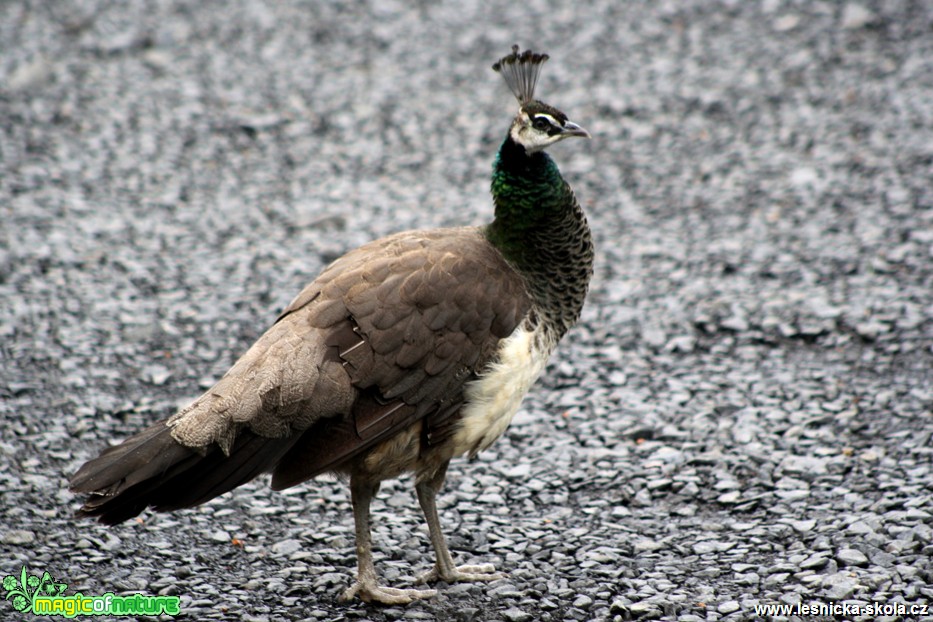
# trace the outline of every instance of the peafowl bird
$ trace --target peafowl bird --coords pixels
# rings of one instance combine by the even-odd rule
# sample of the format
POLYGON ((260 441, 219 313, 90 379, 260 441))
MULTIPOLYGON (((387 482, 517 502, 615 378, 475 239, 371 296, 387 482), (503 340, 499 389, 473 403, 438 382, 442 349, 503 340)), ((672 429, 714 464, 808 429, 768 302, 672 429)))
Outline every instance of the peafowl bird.
POLYGON ((383 480, 413 472, 416 493, 427 522, 437 561, 418 582, 490 581, 501 577, 491 565, 456 566, 442 533, 436 502, 452 457, 474 456, 490 446, 505 430, 560 339, 579 318, 592 272, 594 250, 586 218, 574 194, 545 149, 567 138, 590 136, 560 110, 533 98, 540 69, 549 56, 515 47, 494 65, 520 104, 494 161, 491 189, 495 209, 493 222, 484 226, 402 232, 367 244, 334 261, 288 305, 275 322, 212 388, 174 415, 147 428, 84 464, 69 481, 72 492, 89 495, 77 513, 112 525, 140 514, 147 506, 161 512, 200 505, 268 471, 273 489, 284 489, 329 472, 348 478, 354 515, 358 575, 340 598, 399 605, 437 594, 433 589, 398 589, 381 585, 373 563, 369 507, 383 480))

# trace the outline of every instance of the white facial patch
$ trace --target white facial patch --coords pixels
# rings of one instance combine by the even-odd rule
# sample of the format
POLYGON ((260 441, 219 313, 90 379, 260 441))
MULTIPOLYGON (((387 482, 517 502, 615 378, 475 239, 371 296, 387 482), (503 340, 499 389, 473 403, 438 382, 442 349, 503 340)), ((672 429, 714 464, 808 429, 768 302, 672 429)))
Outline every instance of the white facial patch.
POLYGON ((562 133, 549 134, 549 130, 553 127, 563 127, 552 115, 545 113, 538 113, 532 118, 523 110, 513 124, 510 133, 512 139, 525 148, 526 153, 533 153, 541 150, 567 137, 562 133), (540 118, 549 122, 547 127, 541 129, 535 128, 535 120, 540 118))

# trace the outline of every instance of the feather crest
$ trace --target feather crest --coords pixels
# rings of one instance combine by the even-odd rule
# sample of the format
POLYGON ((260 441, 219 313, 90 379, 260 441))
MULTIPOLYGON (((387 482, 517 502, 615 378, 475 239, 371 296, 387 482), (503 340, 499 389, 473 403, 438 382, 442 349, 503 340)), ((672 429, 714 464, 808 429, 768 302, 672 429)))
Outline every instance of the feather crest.
POLYGON ((541 66, 550 57, 545 53, 535 53, 530 50, 520 52, 519 45, 513 45, 512 53, 502 58, 491 67, 503 76, 506 83, 521 104, 526 104, 534 99, 534 92, 541 66))

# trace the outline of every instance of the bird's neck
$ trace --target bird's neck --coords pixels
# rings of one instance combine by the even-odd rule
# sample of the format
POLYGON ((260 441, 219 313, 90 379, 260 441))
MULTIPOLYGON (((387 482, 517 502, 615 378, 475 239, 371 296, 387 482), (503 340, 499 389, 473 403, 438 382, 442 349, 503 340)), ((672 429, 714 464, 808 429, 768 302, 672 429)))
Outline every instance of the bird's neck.
POLYGON ((494 167, 492 189, 495 206, 495 220, 485 228, 486 236, 525 279, 539 311, 560 336, 577 321, 582 308, 593 266, 593 248, 590 231, 583 213, 570 187, 563 179, 554 161, 543 151, 529 154, 508 136, 498 154, 494 167))

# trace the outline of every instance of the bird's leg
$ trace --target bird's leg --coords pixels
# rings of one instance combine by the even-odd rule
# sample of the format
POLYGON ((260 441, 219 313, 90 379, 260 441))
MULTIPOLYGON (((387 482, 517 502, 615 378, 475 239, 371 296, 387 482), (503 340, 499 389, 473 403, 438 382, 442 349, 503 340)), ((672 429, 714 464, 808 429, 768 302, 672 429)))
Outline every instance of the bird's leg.
POLYGON ((370 528, 370 504, 379 488, 379 484, 352 476, 350 485, 355 527, 356 548, 358 563, 358 572, 357 581, 341 595, 340 600, 349 601, 358 596, 366 602, 390 605, 405 605, 416 599, 430 598, 436 595, 436 590, 399 589, 379 586, 372 556, 372 540, 370 528))
POLYGON ((456 566, 448 548, 445 537, 442 531, 436 505, 436 497, 445 479, 448 462, 443 465, 431 478, 416 483, 417 496, 428 525, 430 537, 436 556, 436 562, 433 569, 418 577, 418 584, 438 580, 442 580, 448 583, 468 581, 491 581, 503 578, 502 574, 497 573, 493 565, 489 564, 456 566))

